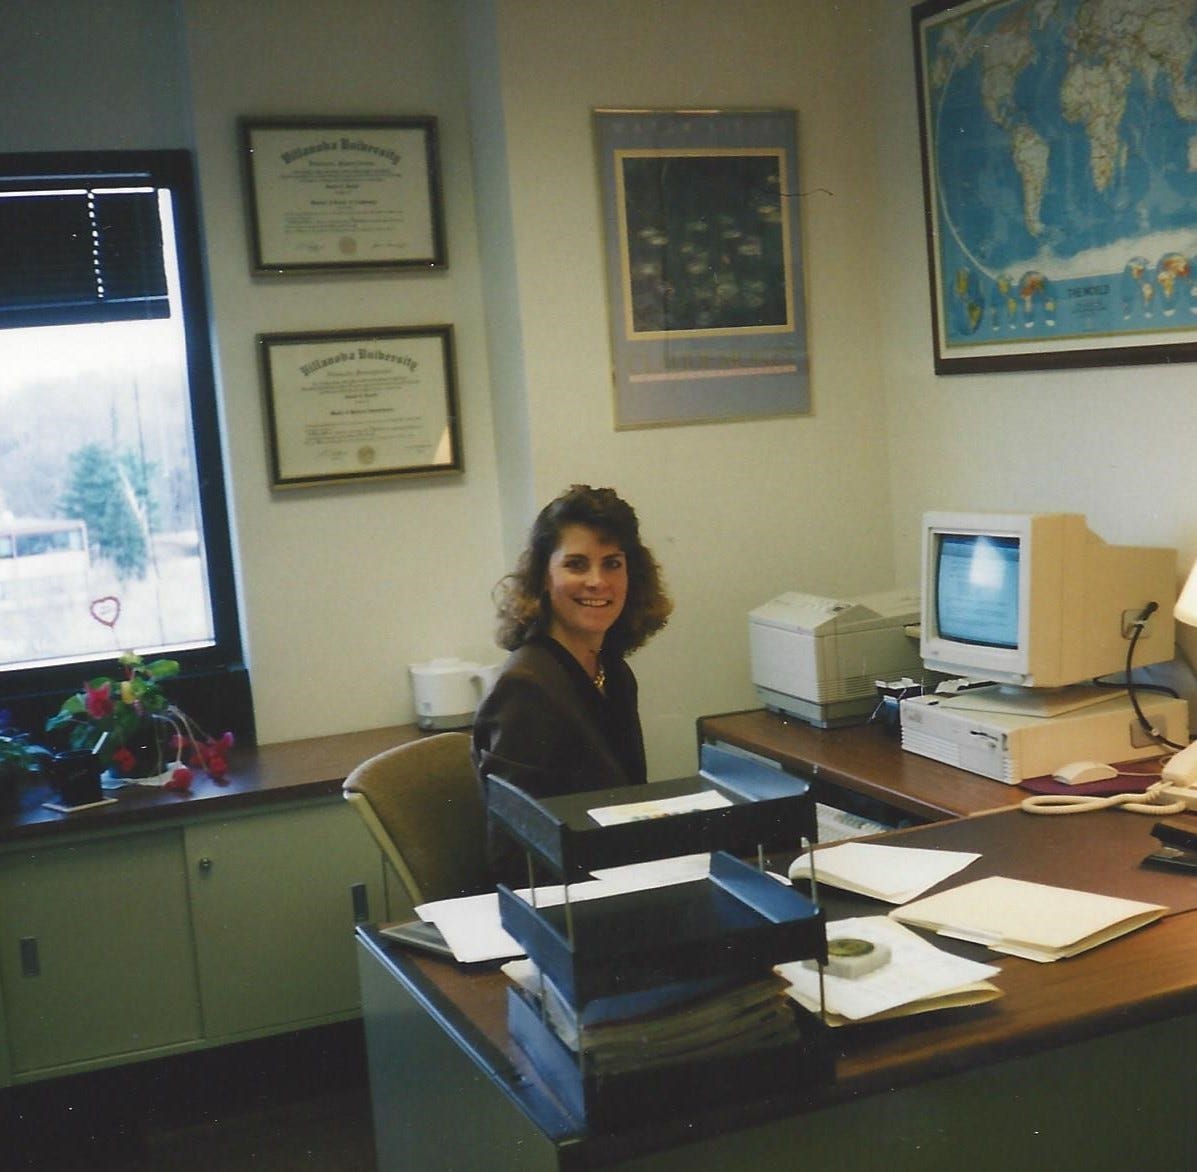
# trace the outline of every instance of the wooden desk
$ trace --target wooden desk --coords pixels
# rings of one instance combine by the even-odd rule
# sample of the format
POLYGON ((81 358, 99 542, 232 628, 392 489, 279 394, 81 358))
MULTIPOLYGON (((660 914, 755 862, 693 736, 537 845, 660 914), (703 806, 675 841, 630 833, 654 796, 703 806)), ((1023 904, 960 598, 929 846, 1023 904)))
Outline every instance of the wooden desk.
MULTIPOLYGON (((878 728, 820 732, 756 712, 701 720, 701 735, 763 753, 798 771, 937 822, 897 834, 906 844, 981 850, 978 866, 1028 878, 1147 898, 1181 909, 1156 924, 1072 959, 1046 965, 1004 957, 962 943, 951 948, 999 963, 1002 998, 985 1005, 833 1031, 838 1077, 832 1086, 778 1089, 778 1096, 597 1135, 569 1115, 508 1035, 505 1004, 506 978, 492 969, 469 969, 402 950, 363 925, 357 936, 379 1170, 485 1169, 489 1172, 618 1168, 627 1172, 813 1168, 942 1170, 1139 1168, 1156 1161, 1190 1167, 1197 1131, 1190 1100, 1197 1031, 1197 889, 1182 875, 1145 876, 1137 864, 1152 846, 1150 817, 1105 812, 1061 818, 1037 817, 1010 809, 1021 792, 908 754, 878 728)), ((884 914, 888 907, 863 901, 828 915, 884 914)))
POLYGON ((701 717, 697 723, 699 742, 722 742, 773 760, 789 771, 812 779, 817 800, 850 809, 852 796, 881 807, 880 820, 895 824, 899 821, 929 822, 1015 806, 1026 796, 1021 790, 903 750, 897 733, 877 724, 824 730, 763 709, 701 717))
POLYGON ((505 977, 494 971, 472 972, 389 945, 370 928, 357 931, 379 1172, 486 1169, 490 1172, 596 1168, 653 1169, 886 1169, 1139 1168, 1157 1159, 1188 1167, 1197 1130, 1191 1108, 1192 1062, 1197 1050, 1197 912, 1172 917, 1074 959, 1049 965, 1003 958, 999 983, 1006 996, 986 1006, 837 1031, 838 1075, 835 1085, 610 1134, 591 1134, 561 1108, 506 1032, 505 977))

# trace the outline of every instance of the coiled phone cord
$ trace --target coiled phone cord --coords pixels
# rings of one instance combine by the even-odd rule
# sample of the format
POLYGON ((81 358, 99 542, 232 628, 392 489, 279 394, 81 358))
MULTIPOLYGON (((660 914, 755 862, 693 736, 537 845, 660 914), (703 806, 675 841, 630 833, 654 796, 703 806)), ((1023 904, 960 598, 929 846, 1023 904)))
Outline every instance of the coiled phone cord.
POLYGON ((1041 794, 1024 799, 1021 803, 1021 809, 1032 814, 1055 815, 1089 812, 1107 808, 1120 808, 1128 812, 1161 816, 1168 816, 1184 813, 1188 807, 1184 801, 1163 801, 1163 795, 1170 782, 1158 781, 1141 793, 1127 793, 1104 796, 1072 794, 1041 794))

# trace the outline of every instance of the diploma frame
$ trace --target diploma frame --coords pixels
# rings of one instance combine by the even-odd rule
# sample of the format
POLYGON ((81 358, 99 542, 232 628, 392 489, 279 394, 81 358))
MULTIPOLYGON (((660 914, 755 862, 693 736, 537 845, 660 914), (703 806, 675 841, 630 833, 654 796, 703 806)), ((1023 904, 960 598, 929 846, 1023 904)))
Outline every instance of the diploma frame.
POLYGON ((257 344, 267 418, 271 485, 275 489, 458 473, 463 471, 454 366, 453 327, 433 325, 257 335, 257 344))
POLYGON ((258 276, 365 270, 427 270, 447 268, 441 185, 437 119, 430 116, 392 117, 364 116, 343 118, 295 117, 266 118, 242 117, 239 122, 248 206, 252 273, 258 276))

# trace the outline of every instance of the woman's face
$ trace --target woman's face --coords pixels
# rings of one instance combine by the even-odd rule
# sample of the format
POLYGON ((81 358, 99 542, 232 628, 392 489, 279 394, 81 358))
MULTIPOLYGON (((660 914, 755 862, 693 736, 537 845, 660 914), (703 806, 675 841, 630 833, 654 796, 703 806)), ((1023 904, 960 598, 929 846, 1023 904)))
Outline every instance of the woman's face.
POLYGON ((606 633, 620 616, 626 602, 628 586, 627 558, 621 547, 606 540, 588 526, 575 524, 562 527, 557 547, 549 559, 546 584, 551 610, 549 634, 565 645, 594 650, 599 648, 606 633))

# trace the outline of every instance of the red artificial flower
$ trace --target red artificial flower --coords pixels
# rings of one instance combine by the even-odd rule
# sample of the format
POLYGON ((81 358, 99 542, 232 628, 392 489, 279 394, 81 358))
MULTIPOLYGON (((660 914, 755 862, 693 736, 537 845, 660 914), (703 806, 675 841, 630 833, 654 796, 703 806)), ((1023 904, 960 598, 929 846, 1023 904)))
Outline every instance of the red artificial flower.
POLYGON ((126 747, 122 746, 114 751, 111 758, 112 763, 122 774, 129 775, 136 766, 137 762, 135 755, 126 747))
POLYGON ((85 684, 85 707, 88 715, 94 719, 102 719, 113 714, 113 703, 111 695, 111 685, 106 682, 97 688, 93 688, 89 684, 85 684))
POLYGON ((185 766, 179 766, 173 770, 169 779, 164 783, 163 788, 172 792, 189 792, 193 776, 192 771, 185 766))

